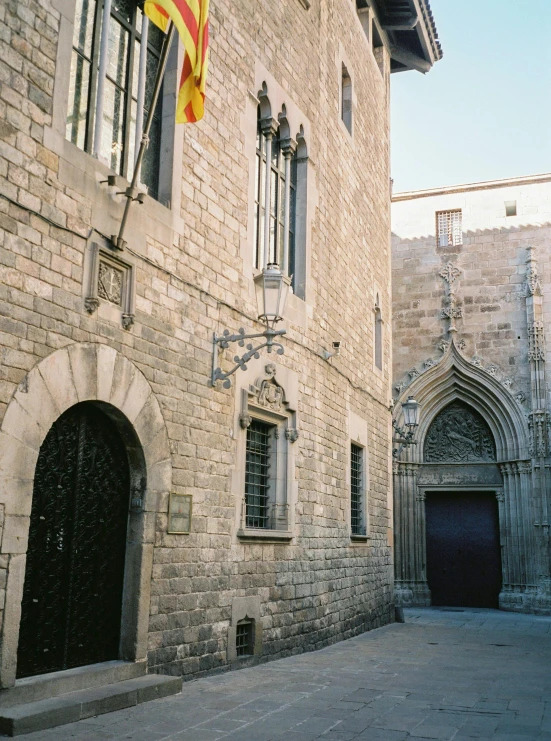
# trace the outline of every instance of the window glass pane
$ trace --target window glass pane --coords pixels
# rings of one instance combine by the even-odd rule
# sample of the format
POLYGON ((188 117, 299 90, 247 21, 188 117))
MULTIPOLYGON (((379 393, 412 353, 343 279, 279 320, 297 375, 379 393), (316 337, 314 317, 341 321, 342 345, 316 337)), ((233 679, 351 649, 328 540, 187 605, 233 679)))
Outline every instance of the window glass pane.
POLYGON ((112 6, 112 10, 121 16, 130 23, 132 20, 132 15, 136 4, 135 0, 113 0, 112 6))
POLYGON ((258 152, 257 152, 255 164, 255 197, 254 220, 254 266, 259 268, 259 252, 260 236, 258 232, 259 222, 259 213, 260 205, 259 201, 260 189, 260 184, 259 180, 261 171, 261 158, 258 152))
MULTIPOLYGON (((128 141, 128 173, 127 178, 131 180, 134 170, 134 165, 136 153, 135 150, 136 120, 137 104, 135 100, 131 100, 131 112, 130 127, 128 141)), ((143 183, 143 176, 142 178, 141 177, 143 183)))
POLYGON ((276 262, 276 247, 277 225, 277 212, 278 190, 278 174, 272 170, 271 172, 270 201, 270 231, 269 254, 269 262, 276 262))
MULTIPOLYGON (((148 51, 146 66, 146 77, 145 100, 145 108, 148 109, 152 98, 157 72, 159 60, 154 54, 148 51)), ((149 25, 150 29, 153 27, 153 23, 149 25)), ((159 95, 159 102, 163 96, 159 95)))
POLYGON ((107 157, 110 167, 115 171, 120 174, 121 170, 123 143, 123 133, 124 111, 125 96, 123 92, 107 79, 105 86, 104 110, 102 136, 102 153, 107 157))
POLYGON ((275 168, 279 166, 279 158, 280 152, 279 137, 277 136, 272 138, 272 151, 271 149, 272 164, 275 168))
POLYGON ((148 47, 156 51, 160 54, 165 36, 165 33, 154 24, 150 22, 149 24, 148 37, 148 47))
POLYGON ((73 46, 79 50, 87 58, 91 57, 92 44, 94 27, 94 19, 96 7, 95 0, 77 0, 75 12, 75 21, 73 37, 73 46))
POLYGON ((141 180, 148 188, 149 193, 153 198, 158 198, 159 182, 159 174, 161 135, 161 120, 160 116, 155 116, 152 123, 149 135, 150 141, 145 153, 142 165, 141 176, 141 180))
POLYGON ((66 138, 83 150, 85 145, 86 125, 86 118, 88 103, 90 72, 90 64, 80 56, 77 52, 73 50, 71 62, 71 69, 69 93, 69 101, 66 128, 66 138))
POLYGON ((108 77, 120 87, 126 87, 126 76, 129 38, 129 33, 123 29, 120 23, 111 18, 109 33, 107 72, 108 77))

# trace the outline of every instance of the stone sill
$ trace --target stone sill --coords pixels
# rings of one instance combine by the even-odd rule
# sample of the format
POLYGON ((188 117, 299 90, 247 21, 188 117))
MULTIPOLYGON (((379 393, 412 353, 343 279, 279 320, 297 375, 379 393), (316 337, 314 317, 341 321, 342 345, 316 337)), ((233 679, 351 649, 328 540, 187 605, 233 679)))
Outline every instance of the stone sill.
POLYGON ((239 529, 236 536, 242 541, 278 542, 287 542, 291 541, 293 537, 293 533, 288 531, 244 529, 239 529))
POLYGON ((353 542, 361 543, 365 543, 364 544, 368 542, 371 536, 365 535, 351 534, 349 539, 353 542))

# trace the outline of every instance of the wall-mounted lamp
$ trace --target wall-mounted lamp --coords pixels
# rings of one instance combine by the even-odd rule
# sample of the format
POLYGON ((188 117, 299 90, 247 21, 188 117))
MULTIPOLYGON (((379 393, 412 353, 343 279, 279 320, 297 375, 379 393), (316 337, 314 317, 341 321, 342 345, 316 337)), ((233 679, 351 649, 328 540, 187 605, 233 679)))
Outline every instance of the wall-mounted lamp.
POLYGON ((270 354, 274 345, 278 348, 276 352, 280 355, 284 353, 284 348, 282 344, 274 341, 275 337, 286 333, 286 329, 276 330, 274 325, 282 320, 286 301, 289 290, 291 279, 283 274, 276 263, 267 265, 254 279, 258 309, 258 319, 266 325, 266 330, 260 333, 246 334, 244 329, 240 328, 237 334, 232 334, 226 329, 221 336, 213 335, 213 350, 211 384, 215 385, 216 381, 222 380, 224 388, 231 388, 230 376, 240 368, 246 370, 246 363, 253 358, 260 358, 259 351, 265 347, 270 354), (224 372, 217 366, 218 350, 228 348, 231 343, 237 342, 240 347, 244 347, 246 339, 254 339, 264 337, 264 342, 255 347, 251 342, 246 347, 248 351, 241 356, 236 355, 234 359, 235 365, 228 373, 224 372))
POLYGON ((399 447, 393 449, 393 458, 398 458, 401 454, 404 448, 416 444, 415 437, 416 429, 419 423, 419 403, 410 395, 407 400, 402 403, 402 409, 405 427, 399 427, 395 419, 393 420, 392 425, 396 434, 392 441, 396 443, 400 443, 399 447))

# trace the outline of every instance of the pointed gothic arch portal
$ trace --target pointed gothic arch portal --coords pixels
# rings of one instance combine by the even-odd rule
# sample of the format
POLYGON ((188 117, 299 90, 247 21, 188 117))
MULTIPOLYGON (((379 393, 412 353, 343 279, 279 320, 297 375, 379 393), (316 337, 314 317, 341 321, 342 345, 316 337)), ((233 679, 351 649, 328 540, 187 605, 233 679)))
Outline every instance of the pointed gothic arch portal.
POLYGON ((421 409, 416 446, 408 450, 394 467, 396 599, 402 605, 445 605, 486 606, 525 610, 529 603, 535 582, 532 531, 526 495, 531 470, 528 447, 528 432, 524 411, 508 389, 482 368, 468 361, 452 341, 440 360, 412 380, 403 390, 395 405, 397 422, 401 424, 400 401, 413 394, 421 409))

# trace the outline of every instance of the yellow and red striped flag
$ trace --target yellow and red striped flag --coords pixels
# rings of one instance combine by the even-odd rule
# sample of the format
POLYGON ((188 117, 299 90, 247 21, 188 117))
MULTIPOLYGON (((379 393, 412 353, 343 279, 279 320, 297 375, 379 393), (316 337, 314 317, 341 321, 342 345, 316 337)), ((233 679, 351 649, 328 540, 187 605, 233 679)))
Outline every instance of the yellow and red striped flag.
POLYGON ((203 117, 207 67, 208 67, 208 18, 209 0, 145 0, 144 12, 152 22, 165 32, 170 18, 174 24, 184 45, 185 55, 180 84, 176 113, 176 123, 196 122, 203 117))

